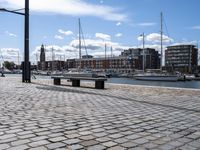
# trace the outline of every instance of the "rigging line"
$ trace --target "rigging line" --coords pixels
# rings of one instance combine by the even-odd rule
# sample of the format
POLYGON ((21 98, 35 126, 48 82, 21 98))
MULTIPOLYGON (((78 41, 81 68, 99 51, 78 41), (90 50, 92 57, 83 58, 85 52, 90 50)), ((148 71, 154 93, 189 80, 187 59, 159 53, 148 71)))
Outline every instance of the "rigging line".
MULTIPOLYGON (((163 20, 166 30, 167 35, 170 39, 170 34, 169 34, 166 22, 164 17, 163 16, 163 20)), ((170 45, 172 43, 171 39, 170 41, 170 45)))
POLYGON ((85 52, 86 50, 86 57, 88 54, 86 46, 85 39, 83 33, 82 27, 80 26, 81 33, 83 41, 85 52))

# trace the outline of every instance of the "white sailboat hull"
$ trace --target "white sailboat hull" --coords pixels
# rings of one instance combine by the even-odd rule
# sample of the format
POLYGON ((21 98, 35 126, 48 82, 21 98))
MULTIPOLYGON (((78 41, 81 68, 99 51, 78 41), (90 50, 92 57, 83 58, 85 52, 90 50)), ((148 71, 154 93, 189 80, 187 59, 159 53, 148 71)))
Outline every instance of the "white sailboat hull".
POLYGON ((178 76, 170 75, 164 76, 166 75, 136 75, 132 77, 137 80, 153 81, 166 81, 175 82, 179 80, 179 77, 178 76))

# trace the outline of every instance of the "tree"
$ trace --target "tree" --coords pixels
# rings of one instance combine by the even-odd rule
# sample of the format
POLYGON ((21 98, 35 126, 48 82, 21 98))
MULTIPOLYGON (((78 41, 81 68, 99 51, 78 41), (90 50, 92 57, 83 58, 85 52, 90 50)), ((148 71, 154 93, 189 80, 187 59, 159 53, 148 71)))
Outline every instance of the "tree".
POLYGON ((3 65, 4 67, 10 70, 14 69, 15 65, 15 63, 13 62, 5 61, 3 65))

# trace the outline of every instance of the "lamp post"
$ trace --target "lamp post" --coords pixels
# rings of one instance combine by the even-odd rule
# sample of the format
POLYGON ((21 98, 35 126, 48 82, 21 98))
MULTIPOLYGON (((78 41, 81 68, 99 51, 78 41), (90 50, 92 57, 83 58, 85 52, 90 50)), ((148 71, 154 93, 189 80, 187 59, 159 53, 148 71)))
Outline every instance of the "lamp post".
POLYGON ((2 11, 16 14, 21 15, 23 15, 25 17, 24 26, 24 62, 22 62, 22 82, 30 83, 31 81, 30 67, 29 56, 29 0, 25 0, 25 12, 23 13, 17 11, 21 10, 22 9, 16 10, 8 10, 4 8, 0 8, 0 11, 2 11))

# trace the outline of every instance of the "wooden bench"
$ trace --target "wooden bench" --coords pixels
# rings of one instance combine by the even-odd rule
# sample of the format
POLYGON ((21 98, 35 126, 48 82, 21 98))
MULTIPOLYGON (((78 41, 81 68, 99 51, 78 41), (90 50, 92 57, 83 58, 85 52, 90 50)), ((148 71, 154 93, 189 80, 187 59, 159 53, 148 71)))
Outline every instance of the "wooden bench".
POLYGON ((105 78, 101 78, 85 77, 74 77, 68 76, 70 77, 66 76, 53 76, 51 77, 54 81, 54 85, 60 85, 61 83, 61 79, 66 79, 72 81, 72 86, 75 87, 80 87, 80 80, 86 80, 95 81, 95 88, 98 89, 104 89, 105 81, 107 81, 107 79, 105 78))

